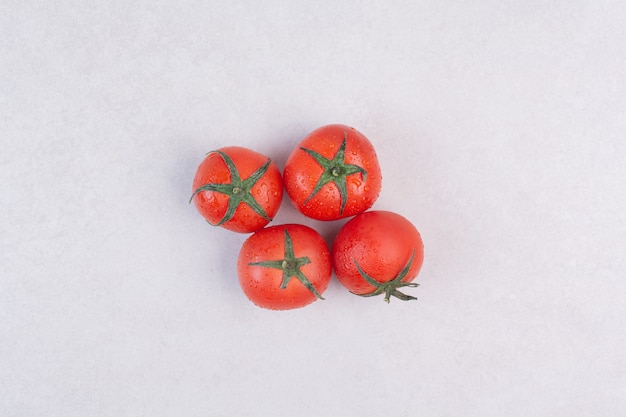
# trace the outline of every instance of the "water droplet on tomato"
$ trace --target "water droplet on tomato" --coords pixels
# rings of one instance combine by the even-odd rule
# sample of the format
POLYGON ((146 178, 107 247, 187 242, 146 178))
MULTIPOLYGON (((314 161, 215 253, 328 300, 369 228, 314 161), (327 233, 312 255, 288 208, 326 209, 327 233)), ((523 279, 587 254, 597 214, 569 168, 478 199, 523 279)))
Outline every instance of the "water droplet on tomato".
POLYGON ((350 182, 357 187, 361 186, 362 182, 357 178, 351 178, 350 182))
POLYGON ((269 187, 266 183, 262 183, 260 187, 260 193, 259 198, 263 200, 258 201, 261 203, 264 201, 266 204, 270 202, 270 191, 269 187))

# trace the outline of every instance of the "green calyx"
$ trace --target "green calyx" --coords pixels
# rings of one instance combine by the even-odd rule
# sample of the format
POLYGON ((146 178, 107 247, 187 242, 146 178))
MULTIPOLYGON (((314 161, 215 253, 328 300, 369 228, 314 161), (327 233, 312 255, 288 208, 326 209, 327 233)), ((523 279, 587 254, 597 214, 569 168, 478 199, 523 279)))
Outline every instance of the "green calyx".
POLYGON ((268 221, 272 220, 267 214, 263 208, 254 198, 251 193, 252 188, 267 171, 271 163, 270 159, 245 180, 242 180, 234 163, 230 157, 224 152, 218 150, 213 152, 218 153, 224 161, 231 176, 231 183, 222 184, 208 183, 197 188, 193 193, 189 201, 191 203, 195 195, 203 191, 209 191, 218 192, 229 196, 227 211, 221 220, 214 226, 219 226, 230 220, 234 215, 236 210, 241 203, 245 203, 250 207, 259 215, 268 221))
POLYGON ((306 148, 301 147, 299 148, 309 155, 322 167, 324 171, 317 181, 313 191, 304 202, 305 205, 321 190, 323 186, 331 182, 335 184, 340 193, 341 201, 340 214, 343 215, 347 200, 347 182, 346 177, 353 174, 360 173, 364 182, 366 179, 367 173, 365 169, 357 165, 345 163, 345 153, 347 137, 347 132, 344 132, 344 139, 339 149, 331 160, 314 151, 306 148))
POLYGON ((397 288, 406 287, 416 287, 420 284, 403 282, 401 281, 406 277, 414 259, 415 251, 414 249, 408 262, 394 279, 390 281, 381 283, 376 280, 363 271, 356 261, 354 261, 359 273, 367 283, 375 287, 375 290, 370 293, 364 294, 356 294, 365 297, 370 297, 385 293, 384 301, 388 303, 390 302, 390 297, 393 296, 403 301, 416 300, 417 298, 400 292, 397 288))
POLYGON ((286 228, 284 231, 285 242, 284 259, 278 260, 255 262, 249 263, 250 266, 259 266, 269 268, 273 268, 281 270, 283 273, 282 281, 280 287, 281 289, 285 289, 290 281, 295 277, 299 281, 318 298, 323 300, 324 299, 318 292, 313 285, 300 269, 303 266, 312 263, 308 257, 303 257, 297 258, 294 253, 292 240, 286 228))

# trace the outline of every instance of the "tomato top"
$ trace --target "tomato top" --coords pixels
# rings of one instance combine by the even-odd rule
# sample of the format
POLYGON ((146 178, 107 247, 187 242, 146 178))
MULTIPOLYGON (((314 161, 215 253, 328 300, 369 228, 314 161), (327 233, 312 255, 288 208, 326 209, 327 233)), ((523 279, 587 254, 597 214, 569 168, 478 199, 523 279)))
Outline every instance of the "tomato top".
POLYGON ((321 294, 327 289, 331 277, 332 267, 330 252, 323 238, 313 228, 296 224, 288 224, 265 228, 255 233, 244 242, 238 257, 238 274, 241 287, 248 298, 260 307, 276 310, 284 310, 302 307, 323 298, 321 294))
POLYGON ((283 191, 281 174, 276 166, 268 157, 246 148, 233 146, 223 148, 210 152, 198 167, 192 186, 194 191, 192 197, 198 211, 210 224, 223 227, 236 232, 245 233, 253 232, 267 225, 277 213, 282 199, 283 191))
POLYGON ((283 174, 286 191, 297 209, 306 216, 319 220, 334 220, 359 214, 372 206, 378 197, 381 189, 382 179, 380 168, 374 148, 368 139, 354 128, 337 124, 322 127, 314 131, 301 141, 289 157, 283 174))

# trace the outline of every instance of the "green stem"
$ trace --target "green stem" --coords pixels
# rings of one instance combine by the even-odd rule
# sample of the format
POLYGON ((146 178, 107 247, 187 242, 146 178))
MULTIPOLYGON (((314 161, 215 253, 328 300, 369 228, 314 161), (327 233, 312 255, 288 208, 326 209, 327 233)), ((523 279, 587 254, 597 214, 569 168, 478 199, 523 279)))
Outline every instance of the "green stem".
POLYGON ((332 159, 327 158, 315 151, 301 147, 300 149, 305 152, 315 160, 324 170, 317 182, 312 193, 308 196, 304 202, 305 206, 327 183, 334 183, 338 189, 340 193, 341 204, 340 209, 340 214, 342 216, 347 202, 347 177, 354 174, 360 173, 364 182, 366 181, 367 173, 365 169, 357 165, 345 163, 345 154, 347 138, 347 132, 344 132, 344 138, 342 144, 332 159))
POLYGON ((195 195, 204 191, 209 191, 218 192, 229 196, 227 211, 221 220, 214 226, 219 226, 231 220, 240 204, 245 203, 255 212, 269 222, 271 219, 263 208, 251 194, 251 189, 266 173, 271 163, 271 158, 245 180, 242 180, 240 175, 234 163, 229 155, 219 150, 216 151, 211 151, 220 155, 224 161, 231 176, 231 183, 206 183, 197 188, 193 193, 189 201, 191 203, 195 195))
POLYGON ((408 273, 413 262, 415 253, 415 249, 414 249, 408 262, 402 269, 394 279, 386 282, 380 282, 363 271, 355 259, 354 263, 357 269, 362 278, 369 284, 376 288, 372 292, 364 294, 356 294, 365 297, 371 297, 384 294, 384 301, 388 303, 390 302, 390 297, 392 296, 404 301, 417 300, 417 298, 403 293, 398 290, 398 288, 407 287, 416 287, 420 284, 405 282, 402 281, 408 273))
POLYGON ((307 277, 303 273, 300 268, 305 265, 312 263, 308 257, 296 257, 294 251, 291 237, 286 229, 284 229, 285 247, 284 254, 284 258, 279 260, 262 261, 249 263, 250 266, 258 266, 277 269, 281 270, 283 273, 282 281, 280 287, 281 289, 285 289, 292 278, 296 278, 300 282, 319 299, 324 299, 307 277))

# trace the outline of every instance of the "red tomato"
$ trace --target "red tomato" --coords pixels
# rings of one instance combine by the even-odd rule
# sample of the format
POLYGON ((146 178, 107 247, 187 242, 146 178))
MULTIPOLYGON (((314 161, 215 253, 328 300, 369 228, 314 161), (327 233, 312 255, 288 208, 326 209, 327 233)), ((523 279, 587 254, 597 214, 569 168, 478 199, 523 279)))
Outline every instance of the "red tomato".
POLYGON ((355 294, 368 297, 383 294, 385 301, 389 302, 390 297, 394 296, 402 300, 413 300, 417 298, 402 293, 397 289, 403 287, 415 287, 419 284, 411 283, 420 271, 423 261, 423 244, 420 234, 413 224, 401 215, 386 211, 369 211, 356 216, 343 226, 336 237, 332 247, 333 265, 337 278, 346 288, 355 294))
POLYGON ((285 310, 303 307, 319 299, 323 299, 321 294, 327 289, 332 273, 332 267, 329 250, 323 238, 314 230, 306 226, 293 224, 268 227, 256 232, 245 241, 240 251, 238 259, 238 274, 241 287, 248 298, 259 307, 275 310, 285 310))
POLYGON ((356 215, 370 208, 377 199, 381 189, 382 178, 379 163, 373 146, 365 136, 353 128, 343 125, 336 124, 322 127, 314 131, 305 138, 291 154, 287 161, 283 175, 286 191, 296 208, 306 216, 319 220, 335 220, 356 215))
POLYGON ((190 201, 193 200, 198 211, 210 224, 241 233, 250 233, 265 227, 273 218, 279 209, 283 194, 282 178, 277 167, 268 157, 246 148, 232 146, 223 148, 210 152, 198 167, 193 183, 193 193, 190 201))

